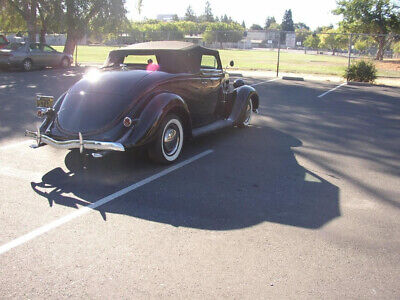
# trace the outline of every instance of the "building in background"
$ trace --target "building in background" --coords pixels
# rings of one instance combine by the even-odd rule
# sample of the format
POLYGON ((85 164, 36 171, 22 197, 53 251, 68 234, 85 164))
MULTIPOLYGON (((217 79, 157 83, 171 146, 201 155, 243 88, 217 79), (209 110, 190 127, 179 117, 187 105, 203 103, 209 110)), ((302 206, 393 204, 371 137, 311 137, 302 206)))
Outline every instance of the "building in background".
POLYGON ((179 18, 177 16, 176 14, 160 14, 158 15, 157 15, 156 19, 160 21, 170 22, 179 18))

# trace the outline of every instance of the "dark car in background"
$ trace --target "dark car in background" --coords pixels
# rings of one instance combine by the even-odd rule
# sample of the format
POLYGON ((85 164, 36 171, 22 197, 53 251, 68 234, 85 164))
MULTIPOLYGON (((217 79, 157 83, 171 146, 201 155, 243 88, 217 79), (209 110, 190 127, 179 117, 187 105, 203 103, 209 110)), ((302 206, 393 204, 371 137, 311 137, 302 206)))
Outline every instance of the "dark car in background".
POLYGON ((9 43, 9 42, 5 36, 0 34, 0 49, 1 49, 8 45, 9 43))
POLYGON ((51 96, 39 96, 37 100, 38 115, 45 118, 38 131, 26 131, 26 135, 35 138, 38 146, 49 145, 57 148, 72 149, 80 149, 80 153, 89 152, 94 157, 100 157, 111 151, 125 151, 130 148, 145 147, 151 159, 163 163, 171 163, 179 157, 185 140, 220 129, 234 126, 245 127, 249 125, 252 112, 257 112, 259 101, 258 95, 254 88, 244 84, 243 80, 236 80, 231 86, 227 73, 223 69, 218 51, 185 42, 164 41, 137 44, 124 48, 111 51, 101 71, 97 69, 89 72, 54 103, 51 96))
POLYGON ((54 67, 60 67, 67 68, 72 64, 73 60, 72 56, 65 53, 59 52, 50 46, 45 44, 24 42, 17 42, 13 43, 10 43, 0 50, 0 67, 4 67, 13 68, 11 67, 21 68, 26 71, 29 71, 35 68, 54 67))

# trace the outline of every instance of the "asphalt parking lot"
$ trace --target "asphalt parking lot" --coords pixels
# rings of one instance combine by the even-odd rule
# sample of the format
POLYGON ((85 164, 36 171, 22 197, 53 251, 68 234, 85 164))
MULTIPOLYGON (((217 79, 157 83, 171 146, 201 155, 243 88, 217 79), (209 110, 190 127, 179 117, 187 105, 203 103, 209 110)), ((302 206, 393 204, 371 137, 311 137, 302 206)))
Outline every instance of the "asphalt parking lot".
POLYGON ((260 114, 253 118, 251 127, 244 129, 232 128, 186 143, 182 159, 171 167, 159 166, 152 163, 141 153, 114 154, 99 160, 88 160, 86 169, 79 168, 80 161, 71 153, 44 147, 33 150, 23 135, 24 129, 34 129, 39 123, 35 117, 34 97, 36 93, 58 96, 80 78, 81 70, 44 70, 26 73, 18 72, 0 73, 0 298, 134 298, 223 298, 368 298, 391 299, 400 298, 400 88, 384 87, 340 86, 335 83, 273 80, 266 78, 245 78, 249 84, 254 84, 260 96, 260 114))

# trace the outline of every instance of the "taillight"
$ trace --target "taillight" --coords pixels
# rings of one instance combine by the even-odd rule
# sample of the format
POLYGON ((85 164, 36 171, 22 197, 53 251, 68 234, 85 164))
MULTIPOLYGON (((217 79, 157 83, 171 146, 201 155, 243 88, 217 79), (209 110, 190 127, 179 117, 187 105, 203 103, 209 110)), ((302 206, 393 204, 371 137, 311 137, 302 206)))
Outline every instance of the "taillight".
POLYGON ((51 108, 39 108, 37 111, 37 117, 41 118, 45 116, 46 115, 47 115, 53 111, 51 108))
POLYGON ((45 114, 46 113, 42 110, 40 108, 37 112, 37 117, 42 118, 45 114))

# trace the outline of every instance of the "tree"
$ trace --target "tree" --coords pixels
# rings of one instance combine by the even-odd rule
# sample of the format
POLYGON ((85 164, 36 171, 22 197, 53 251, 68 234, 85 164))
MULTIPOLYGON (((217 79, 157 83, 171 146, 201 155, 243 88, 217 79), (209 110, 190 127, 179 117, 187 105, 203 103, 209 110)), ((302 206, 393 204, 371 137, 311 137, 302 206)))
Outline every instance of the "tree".
POLYGON ((98 13, 90 19, 86 32, 90 38, 97 36, 98 40, 102 40, 107 36, 117 36, 121 33, 128 32, 130 28, 130 24, 126 17, 125 2, 124 0, 111 0, 107 1, 104 1, 98 13))
POLYGON ((317 35, 313 34, 307 37, 304 42, 304 46, 313 49, 318 50, 320 43, 320 39, 317 35))
POLYGON ((204 14, 201 17, 202 21, 205 22, 214 22, 214 17, 211 8, 210 2, 208 1, 206 1, 204 14))
POLYGON ((354 32, 372 34, 374 35, 374 39, 378 45, 378 51, 376 55, 376 60, 383 60, 384 51, 386 46, 390 40, 388 34, 400 32, 400 10, 399 6, 394 4, 394 1, 386 0, 339 0, 337 3, 337 8, 332 12, 337 15, 342 15, 343 19, 339 24, 348 32, 354 32))
POLYGON ((399 55, 400 53, 400 41, 396 43, 393 45, 393 50, 395 54, 399 55))
POLYGON ((334 27, 332 24, 328 26, 321 26, 317 27, 315 31, 313 32, 317 34, 318 34, 328 30, 331 29, 335 28, 334 27))
POLYGON ((271 30, 281 30, 281 25, 277 23, 271 23, 268 29, 271 30))
POLYGON ((197 18, 191 6, 189 5, 186 11, 184 18, 185 21, 189 21, 196 22, 197 20, 197 18))
POLYGON ((7 32, 13 32, 26 31, 26 23, 22 16, 17 12, 13 6, 9 5, 8 1, 4 0, 0 0, 0 18, 1 30, 7 32))
POLYGON ((326 31, 319 35, 320 39, 319 49, 320 48, 324 48, 332 51, 332 55, 334 55, 337 50, 346 48, 348 44, 348 35, 344 34, 343 34, 338 30, 332 29, 330 29, 326 31))
POLYGON ((38 0, 37 4, 38 4, 37 8, 41 26, 40 30, 39 41, 41 43, 46 43, 45 36, 49 29, 54 32, 59 32, 63 31, 64 27, 63 16, 63 5, 62 0, 38 0))
POLYGON ((260 25, 256 24, 254 24, 249 28, 252 30, 263 30, 263 29, 260 25))
POLYGON ((292 17, 292 13, 291 9, 287 10, 286 9, 282 22, 281 27, 282 31, 295 31, 295 29, 292 17))
POLYGON ((357 40, 355 44, 354 45, 355 49, 359 51, 361 52, 359 53, 366 53, 364 52, 368 49, 369 45, 367 41, 368 40, 357 40))
POLYGON ((265 24, 265 29, 269 29, 271 25, 272 24, 276 23, 276 21, 275 17, 271 16, 273 17, 267 17, 265 24))
POLYGON ((30 41, 34 42, 36 41, 37 25, 37 0, 7 0, 7 4, 12 7, 12 9, 18 13, 24 20, 25 21, 28 32, 28 37, 30 41))
POLYGON ((65 19, 67 31, 67 40, 64 48, 64 52, 69 54, 73 53, 77 43, 90 29, 97 30, 100 26, 107 29, 107 31, 115 31, 117 30, 116 26, 122 22, 126 22, 126 11, 124 7, 125 1, 123 0, 65 0, 65 4, 66 8, 65 13, 65 19))
POLYGON ((228 23, 230 24, 219 22, 221 23, 217 23, 209 23, 203 35, 204 42, 210 43, 215 42, 219 42, 221 47, 223 42, 236 42, 240 41, 243 37, 244 31, 243 27, 237 23, 228 23))
POLYGON ((138 31, 142 33, 141 36, 144 34, 146 42, 147 41, 174 40, 182 40, 184 36, 183 30, 176 24, 181 22, 157 22, 155 23, 139 23, 137 29, 139 29, 138 31))
POLYGON ((143 5, 143 0, 137 0, 136 3, 136 8, 138 12, 139 16, 141 14, 143 5))
POLYGON ((190 21, 181 21, 175 23, 178 27, 184 34, 193 35, 202 33, 205 29, 205 27, 203 31, 200 23, 198 23, 190 21))
POLYGON ((296 37, 296 42, 301 42, 301 45, 304 45, 304 42, 309 35, 311 35, 311 32, 308 30, 304 28, 300 28, 302 29, 295 29, 296 37))
POLYGON ((244 20, 243 20, 241 25, 242 25, 243 28, 246 29, 246 25, 244 20))
POLYGON ((221 22, 228 23, 232 22, 232 19, 225 14, 225 15, 221 17, 221 22))
POLYGON ((295 29, 306 29, 308 31, 310 30, 309 25, 308 27, 305 23, 299 22, 297 23, 295 23, 294 26, 295 29))

